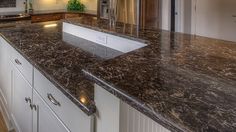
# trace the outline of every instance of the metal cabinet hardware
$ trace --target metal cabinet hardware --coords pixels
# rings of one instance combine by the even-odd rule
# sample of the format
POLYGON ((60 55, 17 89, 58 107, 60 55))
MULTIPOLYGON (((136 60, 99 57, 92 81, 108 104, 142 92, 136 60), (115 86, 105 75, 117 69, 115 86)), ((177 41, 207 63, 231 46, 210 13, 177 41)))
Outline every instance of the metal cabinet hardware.
POLYGON ((17 59, 15 59, 15 63, 19 65, 23 64, 17 59))
POLYGON ((47 94, 47 96, 50 101, 51 102, 55 105, 61 106, 60 105, 60 103, 51 95, 53 94, 47 94))
POLYGON ((30 97, 25 97, 26 104, 27 103, 31 103, 31 101, 30 97))
POLYGON ((35 110, 36 111, 37 110, 36 105, 32 104, 30 104, 30 106, 31 110, 35 110))

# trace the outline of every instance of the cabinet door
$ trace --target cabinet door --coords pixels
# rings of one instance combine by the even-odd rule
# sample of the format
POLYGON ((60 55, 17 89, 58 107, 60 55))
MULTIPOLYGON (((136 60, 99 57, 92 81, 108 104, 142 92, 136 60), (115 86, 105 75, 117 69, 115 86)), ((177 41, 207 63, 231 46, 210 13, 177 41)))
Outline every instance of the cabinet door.
POLYGON ((3 99, 4 102, 6 107, 7 107, 8 111, 10 111, 11 101, 11 74, 10 57, 10 47, 0 36, 0 84, 1 92, 3 99))
POLYGON ((12 115, 16 131, 21 132, 32 132, 32 111, 30 107, 30 105, 32 98, 32 88, 29 83, 25 80, 21 73, 14 67, 13 72, 13 84, 13 102, 12 109, 13 115, 12 115))
POLYGON ((33 116, 33 128, 34 132, 69 132, 69 131, 66 127, 49 107, 44 101, 38 94, 35 90, 33 93, 33 101, 36 109, 34 109, 33 116))

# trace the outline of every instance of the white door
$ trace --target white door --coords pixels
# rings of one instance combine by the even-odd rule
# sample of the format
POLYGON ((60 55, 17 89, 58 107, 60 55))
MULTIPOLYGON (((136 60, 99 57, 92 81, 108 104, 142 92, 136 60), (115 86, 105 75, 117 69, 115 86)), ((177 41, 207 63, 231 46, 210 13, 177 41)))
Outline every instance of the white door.
POLYGON ((69 131, 65 126, 57 117, 53 111, 52 113, 52 111, 49 107, 38 94, 35 90, 33 93, 33 101, 36 109, 34 109, 33 116, 33 128, 34 132, 69 132, 69 131))
POLYGON ((14 124, 17 130, 15 131, 20 132, 32 132, 32 111, 30 107, 30 104, 32 100, 32 88, 30 85, 24 78, 18 70, 14 67, 13 74, 13 100, 12 109, 13 113, 12 115, 14 122, 14 124))
POLYGON ((195 20, 196 22, 195 31, 197 35, 226 40, 232 41, 236 41, 236 0, 194 0, 192 1, 196 1, 196 11, 195 20))
POLYGON ((191 21, 192 19, 191 17, 192 13, 191 15, 192 9, 192 4, 191 0, 175 0, 175 31, 178 32, 186 33, 190 34, 191 32, 191 21))
POLYGON ((183 15, 182 12, 181 13, 183 7, 182 6, 182 1, 184 0, 175 0, 175 32, 182 32, 182 24, 181 26, 182 21, 181 16, 183 15))

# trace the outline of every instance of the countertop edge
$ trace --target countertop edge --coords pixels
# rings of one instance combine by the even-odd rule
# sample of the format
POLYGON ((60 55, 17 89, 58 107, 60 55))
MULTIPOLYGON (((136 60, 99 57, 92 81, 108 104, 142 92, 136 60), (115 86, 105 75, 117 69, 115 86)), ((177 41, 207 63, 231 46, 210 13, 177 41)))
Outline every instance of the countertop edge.
POLYGON ((178 126, 177 124, 170 121, 164 117, 159 114, 154 112, 151 108, 146 105, 141 101, 140 100, 133 97, 126 93, 126 92, 114 87, 110 85, 106 82, 93 75, 93 74, 89 72, 85 69, 82 70, 86 77, 90 80, 94 82, 103 88, 110 93, 117 97, 131 106, 145 115, 152 119, 156 122, 160 124, 166 128, 172 131, 173 132, 186 132, 191 131, 186 128, 178 126))

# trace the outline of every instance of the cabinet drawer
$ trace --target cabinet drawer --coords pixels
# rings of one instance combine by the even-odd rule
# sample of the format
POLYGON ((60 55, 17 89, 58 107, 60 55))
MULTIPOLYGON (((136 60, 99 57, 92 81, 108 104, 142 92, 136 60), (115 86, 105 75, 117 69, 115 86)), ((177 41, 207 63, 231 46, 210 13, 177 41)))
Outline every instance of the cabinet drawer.
POLYGON ((39 15, 35 15, 31 16, 31 21, 34 22, 38 22, 53 21, 63 19, 63 14, 59 13, 60 14, 49 14, 39 15))
POLYGON ((34 87, 36 90, 49 106, 69 129, 73 132, 93 132, 93 116, 88 116, 81 110, 59 90, 45 77, 37 70, 35 68, 34 73, 34 87))
POLYGON ((32 85, 33 70, 33 66, 22 56, 16 51, 14 49, 10 52, 12 52, 11 59, 12 62, 16 67, 22 74, 28 82, 32 85))

